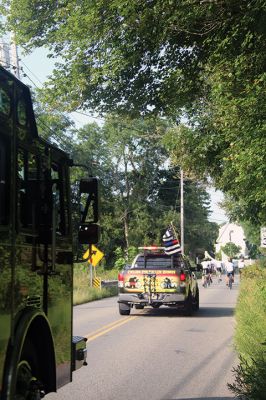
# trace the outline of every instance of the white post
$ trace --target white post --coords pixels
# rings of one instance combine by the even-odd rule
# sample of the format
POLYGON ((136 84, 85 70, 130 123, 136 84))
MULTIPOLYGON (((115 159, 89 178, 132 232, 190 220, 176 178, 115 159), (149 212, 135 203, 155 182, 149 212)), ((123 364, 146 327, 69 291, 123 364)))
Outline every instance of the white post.
POLYGON ((181 251, 183 255, 184 253, 184 200, 183 181, 183 171, 181 167, 180 172, 180 224, 181 242, 181 251))
POLYGON ((89 263, 90 269, 90 287, 94 286, 93 285, 93 278, 92 265, 93 264, 89 263))
POLYGON ((14 68, 14 75, 19 79, 20 79, 19 66, 18 54, 16 42, 15 38, 15 34, 13 33, 11 37, 10 53, 11 57, 11 63, 14 68))

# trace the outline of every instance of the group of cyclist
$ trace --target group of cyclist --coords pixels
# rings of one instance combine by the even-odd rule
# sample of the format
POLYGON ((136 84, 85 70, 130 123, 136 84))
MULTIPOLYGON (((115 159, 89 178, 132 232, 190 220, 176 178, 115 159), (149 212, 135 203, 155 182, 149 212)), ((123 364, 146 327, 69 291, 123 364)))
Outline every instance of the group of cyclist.
MULTIPOLYGON (((234 265, 230 256, 227 261, 223 262, 220 260, 206 258, 205 257, 201 263, 202 269, 202 285, 205 287, 212 283, 212 276, 215 272, 218 282, 222 282, 222 273, 225 272, 226 274, 226 280, 225 278, 226 285, 231 287, 231 285, 234 281, 234 265)), ((240 275, 244 266, 244 258, 241 258, 238 262, 238 266, 240 275)))

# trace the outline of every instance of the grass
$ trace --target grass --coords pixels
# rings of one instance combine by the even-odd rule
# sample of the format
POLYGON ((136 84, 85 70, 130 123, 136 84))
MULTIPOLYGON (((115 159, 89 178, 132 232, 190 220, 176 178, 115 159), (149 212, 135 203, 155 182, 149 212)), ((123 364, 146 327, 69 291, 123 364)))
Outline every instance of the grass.
POLYGON ((252 267, 246 269, 242 275, 240 291, 236 309, 236 317, 237 325, 235 337, 235 342, 238 353, 246 358, 247 360, 261 358, 261 355, 265 353, 266 349, 266 271, 266 267, 257 264, 252 267))
POLYGON ((266 386, 266 261, 256 264, 244 270, 241 279, 240 291, 236 308, 236 320, 237 324, 234 338, 236 350, 239 356, 239 364, 233 371, 236 379, 232 385, 228 385, 230 390, 240 399, 261 400, 265 400, 266 386))
MULTIPOLYGON (((73 301, 74 305, 76 305, 100 299, 117 295, 118 291, 117 287, 98 288, 90 287, 90 272, 88 267, 84 264, 76 264, 74 267, 74 278, 73 276, 74 284, 74 288, 73 301)), ((97 269, 96 267, 96 271, 93 271, 93 277, 99 277, 103 280, 117 280, 117 272, 113 270, 111 271, 105 271, 102 269, 97 269)))

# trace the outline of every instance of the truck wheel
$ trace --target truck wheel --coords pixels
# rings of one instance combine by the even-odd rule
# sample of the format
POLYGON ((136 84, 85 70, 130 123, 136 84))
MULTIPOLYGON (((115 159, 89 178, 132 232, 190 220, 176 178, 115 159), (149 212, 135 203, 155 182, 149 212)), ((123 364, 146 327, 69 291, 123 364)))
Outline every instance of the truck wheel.
POLYGON ((123 303, 119 303, 119 311, 120 315, 129 315, 131 310, 131 307, 128 305, 123 303))
POLYGON ((193 300, 193 309, 194 311, 198 311, 199 309, 199 291, 197 287, 195 298, 193 300))
POLYGON ((135 307, 137 309, 144 309, 144 305, 138 304, 136 304, 135 307))
POLYGON ((192 314, 193 309, 192 298, 191 294, 190 292, 187 298, 184 303, 184 315, 187 316, 191 316, 192 314))

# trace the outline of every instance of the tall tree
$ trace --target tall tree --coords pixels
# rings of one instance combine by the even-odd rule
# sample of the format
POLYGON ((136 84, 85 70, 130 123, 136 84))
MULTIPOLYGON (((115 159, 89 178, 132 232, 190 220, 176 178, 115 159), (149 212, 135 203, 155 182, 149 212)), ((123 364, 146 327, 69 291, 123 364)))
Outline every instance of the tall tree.
MULTIPOLYGON (((172 221, 178 226, 180 222, 180 189, 179 168, 171 168, 168 161, 168 154, 161 142, 161 135, 170 127, 166 121, 150 119, 133 120, 109 116, 102 127, 90 124, 79 130, 73 152, 74 158, 84 165, 88 161, 92 166, 92 174, 99 176, 101 181, 102 239, 100 245, 105 251, 108 261, 111 262, 115 250, 118 246, 126 250, 131 246, 138 246, 152 244, 161 245, 162 236, 168 224, 172 221)), ((217 236, 217 228, 216 224, 208 222, 209 206, 209 198, 203 188, 193 183, 188 183, 185 188, 186 204, 185 211, 186 223, 186 251, 194 253, 198 247, 210 250, 217 236), (196 233, 197 229, 200 233, 196 233)))
POLYGON ((29 50, 42 46, 49 48, 51 56, 61 58, 48 85, 48 96, 51 103, 70 109, 92 107, 104 111, 121 111, 126 113, 143 114, 153 113, 170 115, 177 119, 184 113, 194 131, 182 130, 183 138, 175 132, 174 140, 178 140, 175 152, 180 153, 179 143, 183 141, 193 156, 190 168, 211 175, 217 187, 221 189, 240 205, 242 218, 249 220, 254 224, 266 224, 266 214, 264 167, 266 159, 265 143, 266 30, 266 5, 264 0, 239 1, 235 0, 200 1, 192 0, 153 0, 149 1, 103 0, 98 1, 86 0, 65 2, 49 0, 42 2, 35 0, 2 0, 2 8, 7 13, 7 27, 16 32, 18 42, 29 50))
MULTIPOLYGON (((2 0, 2 9, 7 15, 7 27, 15 31, 18 43, 31 50, 37 47, 45 46, 53 57, 59 57, 62 61, 57 63, 50 83, 52 87, 50 97, 55 104, 59 102, 68 108, 89 107, 110 111, 123 110, 127 112, 148 113, 152 110, 158 113, 177 114, 179 110, 192 105, 195 99, 204 96, 208 87, 205 77, 211 75, 214 63, 223 68, 226 60, 235 61, 235 65, 239 70, 239 63, 249 71, 251 79, 264 65, 266 8, 264 0, 253 0, 242 2, 235 0, 200 1, 192 0, 153 0, 149 1, 103 0, 59 1, 47 0, 40 2, 36 0, 2 0), (257 71, 252 71, 252 64, 257 71)), ((235 71, 225 69, 228 73, 235 71)))

